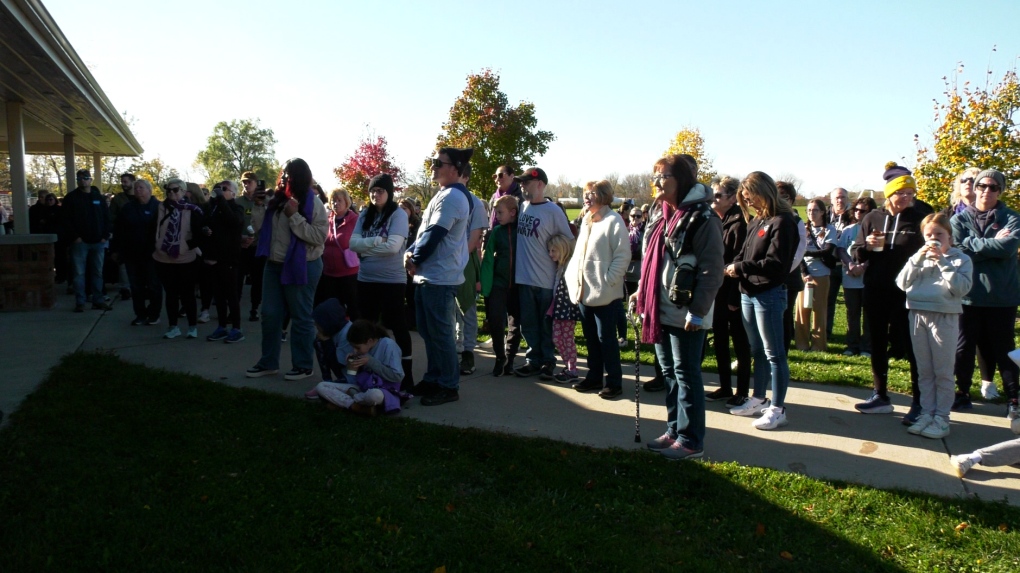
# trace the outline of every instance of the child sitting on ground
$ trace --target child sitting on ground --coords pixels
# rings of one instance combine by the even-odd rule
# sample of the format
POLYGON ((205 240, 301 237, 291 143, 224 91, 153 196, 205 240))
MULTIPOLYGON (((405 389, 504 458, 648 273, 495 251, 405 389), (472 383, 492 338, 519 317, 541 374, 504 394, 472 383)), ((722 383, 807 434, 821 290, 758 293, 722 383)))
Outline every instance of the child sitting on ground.
POLYGON ((397 413, 408 396, 399 390, 404 374, 401 361, 401 351, 395 341, 387 336, 387 331, 375 323, 362 319, 352 323, 346 336, 354 351, 346 360, 346 382, 320 382, 315 389, 319 397, 339 407, 365 414, 374 414, 379 405, 385 413, 397 413))
MULTIPOLYGON (((346 338, 351 324, 347 319, 345 306, 336 299, 332 298, 324 301, 314 308, 312 314, 316 329, 316 337, 313 343, 322 375, 322 381, 331 381, 335 378, 338 382, 353 382, 345 380, 346 358, 354 351, 346 338)), ((310 399, 318 399, 318 393, 313 389, 306 393, 306 397, 310 399)))
POLYGON ((547 314, 553 318, 552 339, 564 362, 564 369, 553 377, 557 382, 566 383, 577 380, 577 351, 574 337, 576 324, 581 318, 578 306, 570 301, 564 276, 564 271, 573 251, 573 242, 565 235, 553 235, 547 243, 548 254, 557 266, 556 280, 552 305, 547 314))
POLYGON ((896 285, 906 292, 906 300, 911 328, 911 341, 916 359, 920 394, 921 414, 908 431, 913 434, 935 439, 943 438, 949 434, 949 416, 955 389, 954 373, 955 359, 963 297, 969 292, 972 284, 973 266, 970 258, 952 246, 952 229, 948 217, 939 212, 926 216, 920 225, 926 244, 909 259, 896 278, 896 285))
POLYGON ((514 264, 516 253, 518 206, 517 198, 512 195, 505 195, 496 201, 494 212, 498 224, 492 230, 485 245, 480 275, 492 348, 496 358, 492 373, 493 377, 512 373, 516 354, 520 345, 521 336, 519 326, 519 300, 514 278, 514 264), (509 335, 505 332, 509 322, 509 335))

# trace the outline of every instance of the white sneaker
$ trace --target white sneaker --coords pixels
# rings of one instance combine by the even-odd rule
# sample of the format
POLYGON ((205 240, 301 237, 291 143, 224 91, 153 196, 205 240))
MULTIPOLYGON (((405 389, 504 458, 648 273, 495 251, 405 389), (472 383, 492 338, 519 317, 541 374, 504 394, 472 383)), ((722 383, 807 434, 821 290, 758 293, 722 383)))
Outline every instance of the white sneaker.
POLYGON ((1019 366, 1020 366, 1020 349, 1016 349, 1009 352, 1007 356, 1019 366))
POLYGON ((855 355, 853 351, 848 349, 841 354, 844 356, 846 356, 851 357, 855 355))
POLYGON ((1010 429, 1015 434, 1020 434, 1020 406, 1014 403, 1010 403, 1008 406, 1006 419, 1010 421, 1010 429))
POLYGON ((773 430, 779 427, 787 425, 788 421, 785 412, 785 408, 776 406, 773 406, 765 409, 763 415, 758 419, 752 422, 752 426, 760 430, 773 430))
POLYGON ((918 417, 916 422, 909 427, 907 431, 911 434, 916 435, 920 435, 922 431, 930 425, 933 420, 933 416, 928 414, 923 414, 918 417))
POLYGON ((733 360, 730 365, 731 369, 731 370, 736 371, 738 368, 739 364, 738 360, 733 360))
POLYGON ((765 410, 770 407, 771 404, 769 399, 762 399, 750 397, 743 405, 730 409, 728 413, 739 416, 755 416, 760 414, 765 410))
POLYGON ((865 358, 869 358, 871 357, 871 353, 862 351, 859 355, 861 357, 865 358))
POLYGON ((992 400, 999 397, 996 385, 993 381, 982 380, 981 385, 981 394, 985 400, 992 400))
POLYGON ((951 456, 950 461, 951 465, 955 468, 957 475, 962 478, 975 464, 974 460, 968 455, 960 455, 956 456, 951 456))
POLYGON ((172 326, 164 335, 164 339, 173 339, 181 336, 182 332, 178 326, 172 326))
POLYGON ((927 438, 936 439, 944 438, 950 434, 949 420, 941 416, 935 416, 930 424, 920 432, 920 435, 927 438))
POLYGON ((210 315, 208 310, 202 310, 197 319, 197 323, 208 323, 210 320, 210 315))
POLYGON ((186 338, 190 339, 195 339, 199 336, 198 335, 197 327, 192 327, 188 330, 186 338))

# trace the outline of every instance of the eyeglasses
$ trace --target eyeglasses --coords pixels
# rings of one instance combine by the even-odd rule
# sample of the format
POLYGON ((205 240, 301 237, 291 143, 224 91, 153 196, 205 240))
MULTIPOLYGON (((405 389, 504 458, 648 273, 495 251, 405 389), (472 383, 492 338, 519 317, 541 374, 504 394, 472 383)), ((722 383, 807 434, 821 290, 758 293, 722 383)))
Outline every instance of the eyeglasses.
POLYGON ((660 184, 667 179, 672 178, 674 175, 667 173, 660 173, 653 176, 651 180, 653 184, 660 184))
POLYGON ((734 194, 718 193, 714 193, 714 197, 716 200, 720 200, 734 196, 732 195, 734 194))
POLYGON ((175 188, 167 188, 167 192, 176 194, 177 193, 181 192, 181 188, 177 187, 175 188))
POLYGON ((960 179, 959 183, 964 184, 973 184, 974 182, 974 178, 972 177, 967 177, 969 178, 960 179))
POLYGON ((815 208, 810 208, 806 210, 806 211, 810 213, 819 213, 823 212, 823 210, 815 208))
POLYGON ((498 180, 502 178, 508 174, 501 172, 493 175, 493 179, 496 180, 498 180))
POLYGON ((978 183, 975 188, 979 191, 983 191, 987 190, 987 191, 992 193, 996 193, 1000 192, 1002 188, 997 184, 988 184, 978 183))
POLYGON ((435 157, 432 161, 432 169, 440 169, 444 165, 455 165, 451 162, 445 162, 435 157))

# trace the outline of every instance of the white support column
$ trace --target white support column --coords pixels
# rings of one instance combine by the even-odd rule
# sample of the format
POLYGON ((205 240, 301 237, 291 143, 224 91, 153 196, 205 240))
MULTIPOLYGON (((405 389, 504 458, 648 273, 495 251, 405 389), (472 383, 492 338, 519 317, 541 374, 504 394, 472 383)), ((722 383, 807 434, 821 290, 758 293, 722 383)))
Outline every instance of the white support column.
POLYGON ((73 134, 64 134, 64 141, 65 171, 65 183, 66 181, 65 193, 68 193, 76 188, 76 181, 75 176, 76 172, 75 163, 75 157, 74 138, 73 134))
POLYGON ((22 111, 22 102, 5 101, 6 112, 8 145, 10 167, 14 229, 17 234, 30 234, 29 224, 25 162, 25 144, 22 111))
POLYGON ((96 151, 93 155, 93 168, 92 172, 93 178, 93 184, 102 191, 104 189, 102 181, 103 181, 102 164, 102 155, 96 151))

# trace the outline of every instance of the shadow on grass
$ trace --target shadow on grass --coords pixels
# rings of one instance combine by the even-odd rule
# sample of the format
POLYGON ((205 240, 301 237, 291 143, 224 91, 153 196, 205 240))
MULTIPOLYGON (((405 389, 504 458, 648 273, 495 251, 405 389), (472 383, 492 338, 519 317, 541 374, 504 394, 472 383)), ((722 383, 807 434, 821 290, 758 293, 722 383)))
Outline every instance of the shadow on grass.
POLYGON ((984 557, 986 565, 1015 567, 1020 548, 1016 534, 995 529, 1003 521, 1020 527, 1011 508, 879 491, 734 464, 674 463, 641 451, 599 450, 557 442, 426 424, 400 417, 363 419, 259 391, 233 389, 194 377, 132 365, 107 354, 81 353, 67 356, 0 434, 0 570, 298 570, 360 570, 429 571, 444 565, 447 571, 676 570, 758 571, 818 569, 828 571, 955 569, 984 557), (972 527, 961 534, 951 529, 965 515, 972 527))

